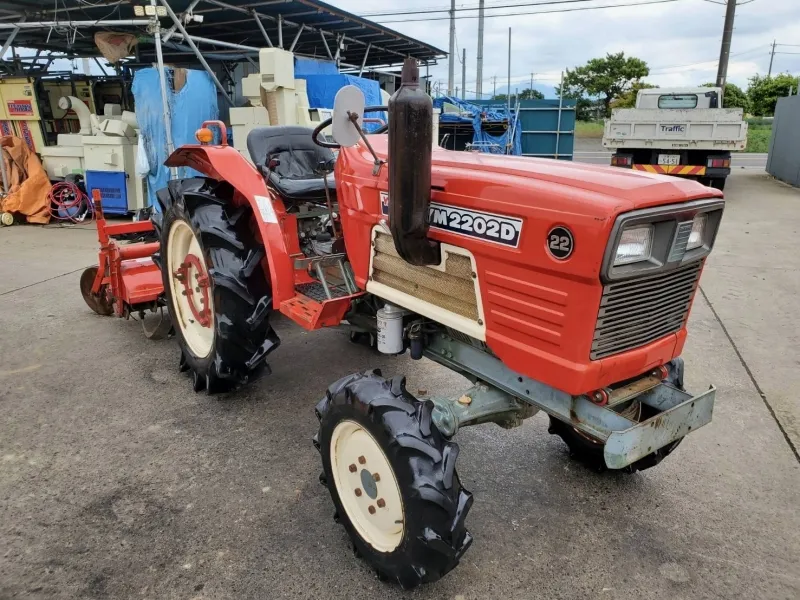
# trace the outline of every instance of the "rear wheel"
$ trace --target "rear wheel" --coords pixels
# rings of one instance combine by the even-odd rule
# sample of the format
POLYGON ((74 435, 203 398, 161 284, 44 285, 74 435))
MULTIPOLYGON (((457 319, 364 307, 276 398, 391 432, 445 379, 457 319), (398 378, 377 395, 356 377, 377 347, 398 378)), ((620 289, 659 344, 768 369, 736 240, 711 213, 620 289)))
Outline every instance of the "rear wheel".
POLYGON ((409 589, 423 583, 436 581, 456 566, 473 539, 463 524, 472 502, 472 495, 462 488, 455 467, 459 447, 441 435, 431 420, 433 406, 430 401, 420 402, 406 391, 404 378, 385 379, 376 371, 348 376, 332 385, 316 409, 321 426, 313 441, 322 455, 323 473, 320 479, 328 488, 336 509, 335 517, 345 528, 352 540, 356 554, 362 556, 381 576, 409 589))
POLYGON ((268 278, 262 265, 265 251, 250 229, 250 207, 235 207, 232 201, 233 189, 228 183, 202 178, 171 181, 168 188, 157 193, 164 214, 153 222, 159 233, 161 248, 154 260, 161 270, 167 304, 181 351, 180 369, 191 373, 194 391, 222 392, 241 386, 268 369, 265 357, 280 344, 268 320, 272 300, 268 278))

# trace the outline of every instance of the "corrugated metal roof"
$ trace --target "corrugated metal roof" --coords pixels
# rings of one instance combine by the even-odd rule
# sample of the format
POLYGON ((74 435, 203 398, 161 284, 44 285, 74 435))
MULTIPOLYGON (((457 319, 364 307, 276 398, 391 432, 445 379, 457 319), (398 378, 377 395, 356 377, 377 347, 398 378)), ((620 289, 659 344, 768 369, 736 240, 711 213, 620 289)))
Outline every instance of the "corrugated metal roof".
MULTIPOLYGON (((424 63, 433 64, 447 54, 435 47, 325 3, 314 0, 170 0, 169 4, 179 17, 191 9, 193 14, 204 17, 202 24, 192 21, 185 25, 190 35, 252 47, 265 47, 269 45, 256 21, 258 17, 273 46, 278 46, 281 38, 285 49, 293 47, 296 54, 328 59, 330 55, 347 65, 374 67, 397 65, 406 57, 413 57, 424 63)), ((36 21, 58 21, 59 26, 51 29, 22 29, 17 34, 14 45, 44 50, 67 51, 77 56, 97 56, 98 52, 93 40, 94 32, 105 30, 132 32, 140 35, 139 58, 142 62, 154 61, 154 47, 145 27, 119 26, 109 27, 70 27, 70 21, 118 20, 140 18, 134 15, 134 4, 149 4, 147 0, 131 3, 127 0, 59 0, 54 4, 53 0, 22 0, 11 2, 0 0, 0 23, 17 23, 24 17, 28 23, 36 21)), ((196 63, 195 56, 176 47, 165 47, 165 61, 171 63, 196 63)), ((230 55, 234 61, 240 51, 199 42, 200 51, 219 56, 230 55)), ((169 16, 160 19, 162 29, 170 29, 173 24, 169 16)), ((181 43, 180 35, 174 35, 170 41, 181 43)), ((0 38, 4 38, 7 30, 0 33, 0 38)))

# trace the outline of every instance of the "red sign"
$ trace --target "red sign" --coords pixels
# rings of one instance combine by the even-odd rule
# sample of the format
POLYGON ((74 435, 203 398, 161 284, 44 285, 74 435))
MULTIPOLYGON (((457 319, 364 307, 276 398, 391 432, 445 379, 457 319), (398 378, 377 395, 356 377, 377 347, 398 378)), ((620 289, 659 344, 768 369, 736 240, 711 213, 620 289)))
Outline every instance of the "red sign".
POLYGON ((12 121, 0 121, 0 133, 4 136, 9 136, 14 134, 12 127, 12 121))
POLYGON ((31 100, 13 100, 11 101, 7 101, 8 114, 12 116, 33 116, 34 114, 31 100))
POLYGON ((29 126, 27 121, 19 121, 19 127, 22 139, 23 139, 30 149, 31 151, 36 152, 36 148, 35 143, 32 132, 29 126))

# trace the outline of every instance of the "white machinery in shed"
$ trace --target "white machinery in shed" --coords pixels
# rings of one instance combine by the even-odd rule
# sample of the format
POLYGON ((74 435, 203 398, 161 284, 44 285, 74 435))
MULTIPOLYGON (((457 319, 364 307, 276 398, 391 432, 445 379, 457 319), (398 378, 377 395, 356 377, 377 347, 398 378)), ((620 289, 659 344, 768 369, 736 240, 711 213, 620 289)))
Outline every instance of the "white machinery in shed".
POLYGON ((71 175, 83 175, 88 196, 94 188, 102 189, 104 210, 108 214, 126 214, 134 212, 147 206, 146 181, 134 175, 138 142, 138 127, 135 114, 128 111, 121 111, 119 105, 105 104, 103 116, 93 115, 80 99, 70 96, 59 98, 59 108, 76 112, 80 122, 80 132, 58 134, 57 145, 42 148, 41 153, 44 168, 51 180, 61 179, 71 175))
POLYGON ((251 158, 246 146, 247 136, 252 129, 270 125, 298 125, 310 127, 318 121, 312 120, 305 79, 295 79, 294 53, 278 48, 261 48, 259 52, 259 73, 248 75, 241 80, 242 94, 251 106, 230 109, 229 118, 232 130, 235 149, 250 162, 251 158))

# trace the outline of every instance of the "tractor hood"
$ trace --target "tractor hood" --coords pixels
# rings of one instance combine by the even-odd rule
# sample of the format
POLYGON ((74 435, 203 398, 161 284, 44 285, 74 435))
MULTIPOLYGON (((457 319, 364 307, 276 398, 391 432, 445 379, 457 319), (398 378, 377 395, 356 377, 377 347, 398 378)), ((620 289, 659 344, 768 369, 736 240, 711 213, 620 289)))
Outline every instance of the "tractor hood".
MULTIPOLYGON (((498 186, 515 189, 513 203, 521 202, 519 191, 538 192, 545 196, 553 195, 570 199, 570 204, 583 204, 587 210, 583 212, 609 216, 632 210, 705 198, 723 197, 721 192, 702 185, 695 181, 671 176, 654 174, 616 167, 578 163, 571 161, 453 151, 437 148, 432 153, 433 189, 444 187, 448 193, 459 193, 464 184, 472 183, 485 188, 483 195, 498 196, 498 186)), ((387 135, 370 136, 370 141, 378 154, 387 158, 387 135)), ((463 189, 463 193, 474 193, 474 190, 463 189)))

